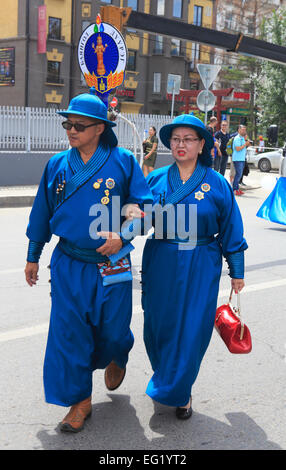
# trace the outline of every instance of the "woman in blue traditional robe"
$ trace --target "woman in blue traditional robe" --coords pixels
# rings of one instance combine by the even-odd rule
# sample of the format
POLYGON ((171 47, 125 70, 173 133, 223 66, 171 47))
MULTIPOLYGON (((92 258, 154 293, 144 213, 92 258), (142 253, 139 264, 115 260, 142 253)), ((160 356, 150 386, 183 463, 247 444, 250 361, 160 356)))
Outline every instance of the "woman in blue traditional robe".
POLYGON ((44 245, 55 235, 59 237, 59 242, 51 257, 51 296, 52 302, 50 324, 44 364, 44 383, 46 402, 63 406, 71 406, 71 410, 61 423, 61 431, 79 432, 83 427, 84 422, 91 412, 92 374, 94 369, 105 369, 105 382, 108 390, 115 390, 124 378, 128 356, 134 340, 130 327, 132 308, 132 287, 129 252, 132 247, 121 231, 122 224, 126 217, 121 212, 124 206, 128 217, 146 203, 152 203, 152 196, 139 165, 131 152, 117 146, 117 139, 112 129, 115 123, 107 120, 107 108, 91 88, 89 94, 83 94, 72 99, 67 110, 59 113, 69 119, 63 123, 72 149, 57 154, 50 159, 44 171, 31 212, 27 232, 30 241, 25 272, 28 285, 33 286, 37 280, 40 256, 44 245), (121 258, 127 255, 125 262, 112 267, 126 271, 101 278, 101 273, 110 272, 110 266, 106 266, 114 257, 121 258))
POLYGON ((202 360, 210 341, 214 325, 223 255, 229 266, 232 288, 237 292, 244 287, 244 250, 248 247, 243 235, 242 218, 231 187, 224 177, 211 168, 211 149, 213 145, 213 139, 201 121, 192 115, 177 116, 172 123, 163 127, 160 131, 160 139, 166 147, 171 148, 175 163, 154 171, 146 178, 154 198, 154 212, 161 204, 164 215, 162 227, 158 228, 155 214, 153 237, 146 241, 142 263, 142 305, 144 312, 144 341, 154 374, 148 384, 146 392, 151 398, 165 405, 176 407, 176 415, 178 419, 187 419, 192 415, 191 399, 192 387, 196 379, 202 360), (168 212, 174 212, 175 228, 172 234, 172 222, 168 228, 168 212))
POLYGON ((277 181, 274 188, 270 194, 260 207, 256 215, 259 217, 272 222, 284 225, 286 225, 286 158, 285 154, 281 161, 280 170, 280 176, 277 181))

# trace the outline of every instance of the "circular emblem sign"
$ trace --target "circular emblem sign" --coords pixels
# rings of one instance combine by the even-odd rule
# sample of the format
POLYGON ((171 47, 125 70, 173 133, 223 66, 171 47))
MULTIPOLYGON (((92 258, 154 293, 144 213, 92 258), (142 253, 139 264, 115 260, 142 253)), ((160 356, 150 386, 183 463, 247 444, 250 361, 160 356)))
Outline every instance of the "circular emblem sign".
POLYGON ((97 93, 103 94, 108 93, 113 89, 119 86, 123 83, 127 57, 127 50, 125 41, 122 35, 115 27, 110 24, 101 22, 100 15, 97 15, 96 24, 91 24, 81 35, 78 46, 78 57, 79 65, 84 76, 87 84, 90 88, 95 87, 97 93))

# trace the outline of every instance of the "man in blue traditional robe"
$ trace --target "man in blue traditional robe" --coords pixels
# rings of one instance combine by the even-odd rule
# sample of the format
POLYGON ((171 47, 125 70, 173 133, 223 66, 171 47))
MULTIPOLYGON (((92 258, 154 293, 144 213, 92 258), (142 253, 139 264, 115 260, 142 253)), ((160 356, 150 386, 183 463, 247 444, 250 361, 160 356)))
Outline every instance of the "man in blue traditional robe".
MULTIPOLYGON (((92 374, 95 369, 105 369, 105 382, 108 390, 115 390, 124 378, 128 356, 134 340, 130 327, 132 308, 132 285, 130 268, 126 272, 103 278, 101 274, 113 255, 121 258, 127 253, 126 263, 130 262, 130 244, 120 229, 125 217, 138 216, 138 211, 147 203, 152 203, 153 198, 138 163, 130 151, 117 147, 117 139, 112 129, 116 124, 108 120, 106 107, 91 88, 90 93, 82 94, 72 99, 67 110, 59 113, 67 118, 63 125, 67 132, 71 148, 52 157, 45 168, 31 212, 27 232, 30 241, 25 272, 27 283, 31 286, 37 283, 40 256, 44 246, 54 234, 59 237, 59 242, 53 253, 51 261, 51 296, 52 302, 50 324, 44 364, 44 383, 46 402, 63 406, 71 406, 70 411, 61 423, 61 431, 77 432, 82 429, 86 418, 91 414, 92 374), (126 210, 125 216, 121 215, 124 206, 126 210)), ((124 269, 123 263, 114 268, 124 269)))

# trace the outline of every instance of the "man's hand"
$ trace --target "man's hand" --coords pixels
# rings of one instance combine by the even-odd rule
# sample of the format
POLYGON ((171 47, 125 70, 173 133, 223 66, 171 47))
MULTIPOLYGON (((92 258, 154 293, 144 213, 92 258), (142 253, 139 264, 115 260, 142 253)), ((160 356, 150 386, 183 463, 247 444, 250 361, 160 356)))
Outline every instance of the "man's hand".
POLYGON ((39 265, 40 264, 36 263, 27 262, 24 272, 25 272, 26 282, 32 287, 34 284, 35 286, 38 279, 38 275, 39 265))
POLYGON ((123 246, 122 241, 120 237, 117 233, 113 232, 106 232, 102 231, 104 232, 98 232, 97 235, 108 240, 99 248, 96 251, 101 254, 105 256, 109 256, 113 254, 116 254, 122 247, 123 246))

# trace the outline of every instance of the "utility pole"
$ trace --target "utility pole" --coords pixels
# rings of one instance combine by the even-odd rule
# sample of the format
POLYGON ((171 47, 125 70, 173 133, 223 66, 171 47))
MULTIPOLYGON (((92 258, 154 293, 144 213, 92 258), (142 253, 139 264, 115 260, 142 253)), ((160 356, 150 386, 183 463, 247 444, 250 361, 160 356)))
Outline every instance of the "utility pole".
POLYGON ((72 0, 71 5, 71 35, 70 56, 70 68, 69 89, 69 100, 70 102, 73 97, 74 89, 73 83, 74 67, 74 56, 75 46, 74 39, 75 19, 75 13, 76 15, 75 8, 75 0, 72 0))
POLYGON ((26 51, 25 56, 26 54, 25 63, 25 107, 29 107, 29 63, 30 43, 30 27, 29 23, 30 17, 30 0, 26 0, 26 25, 25 29, 26 43, 26 51))

